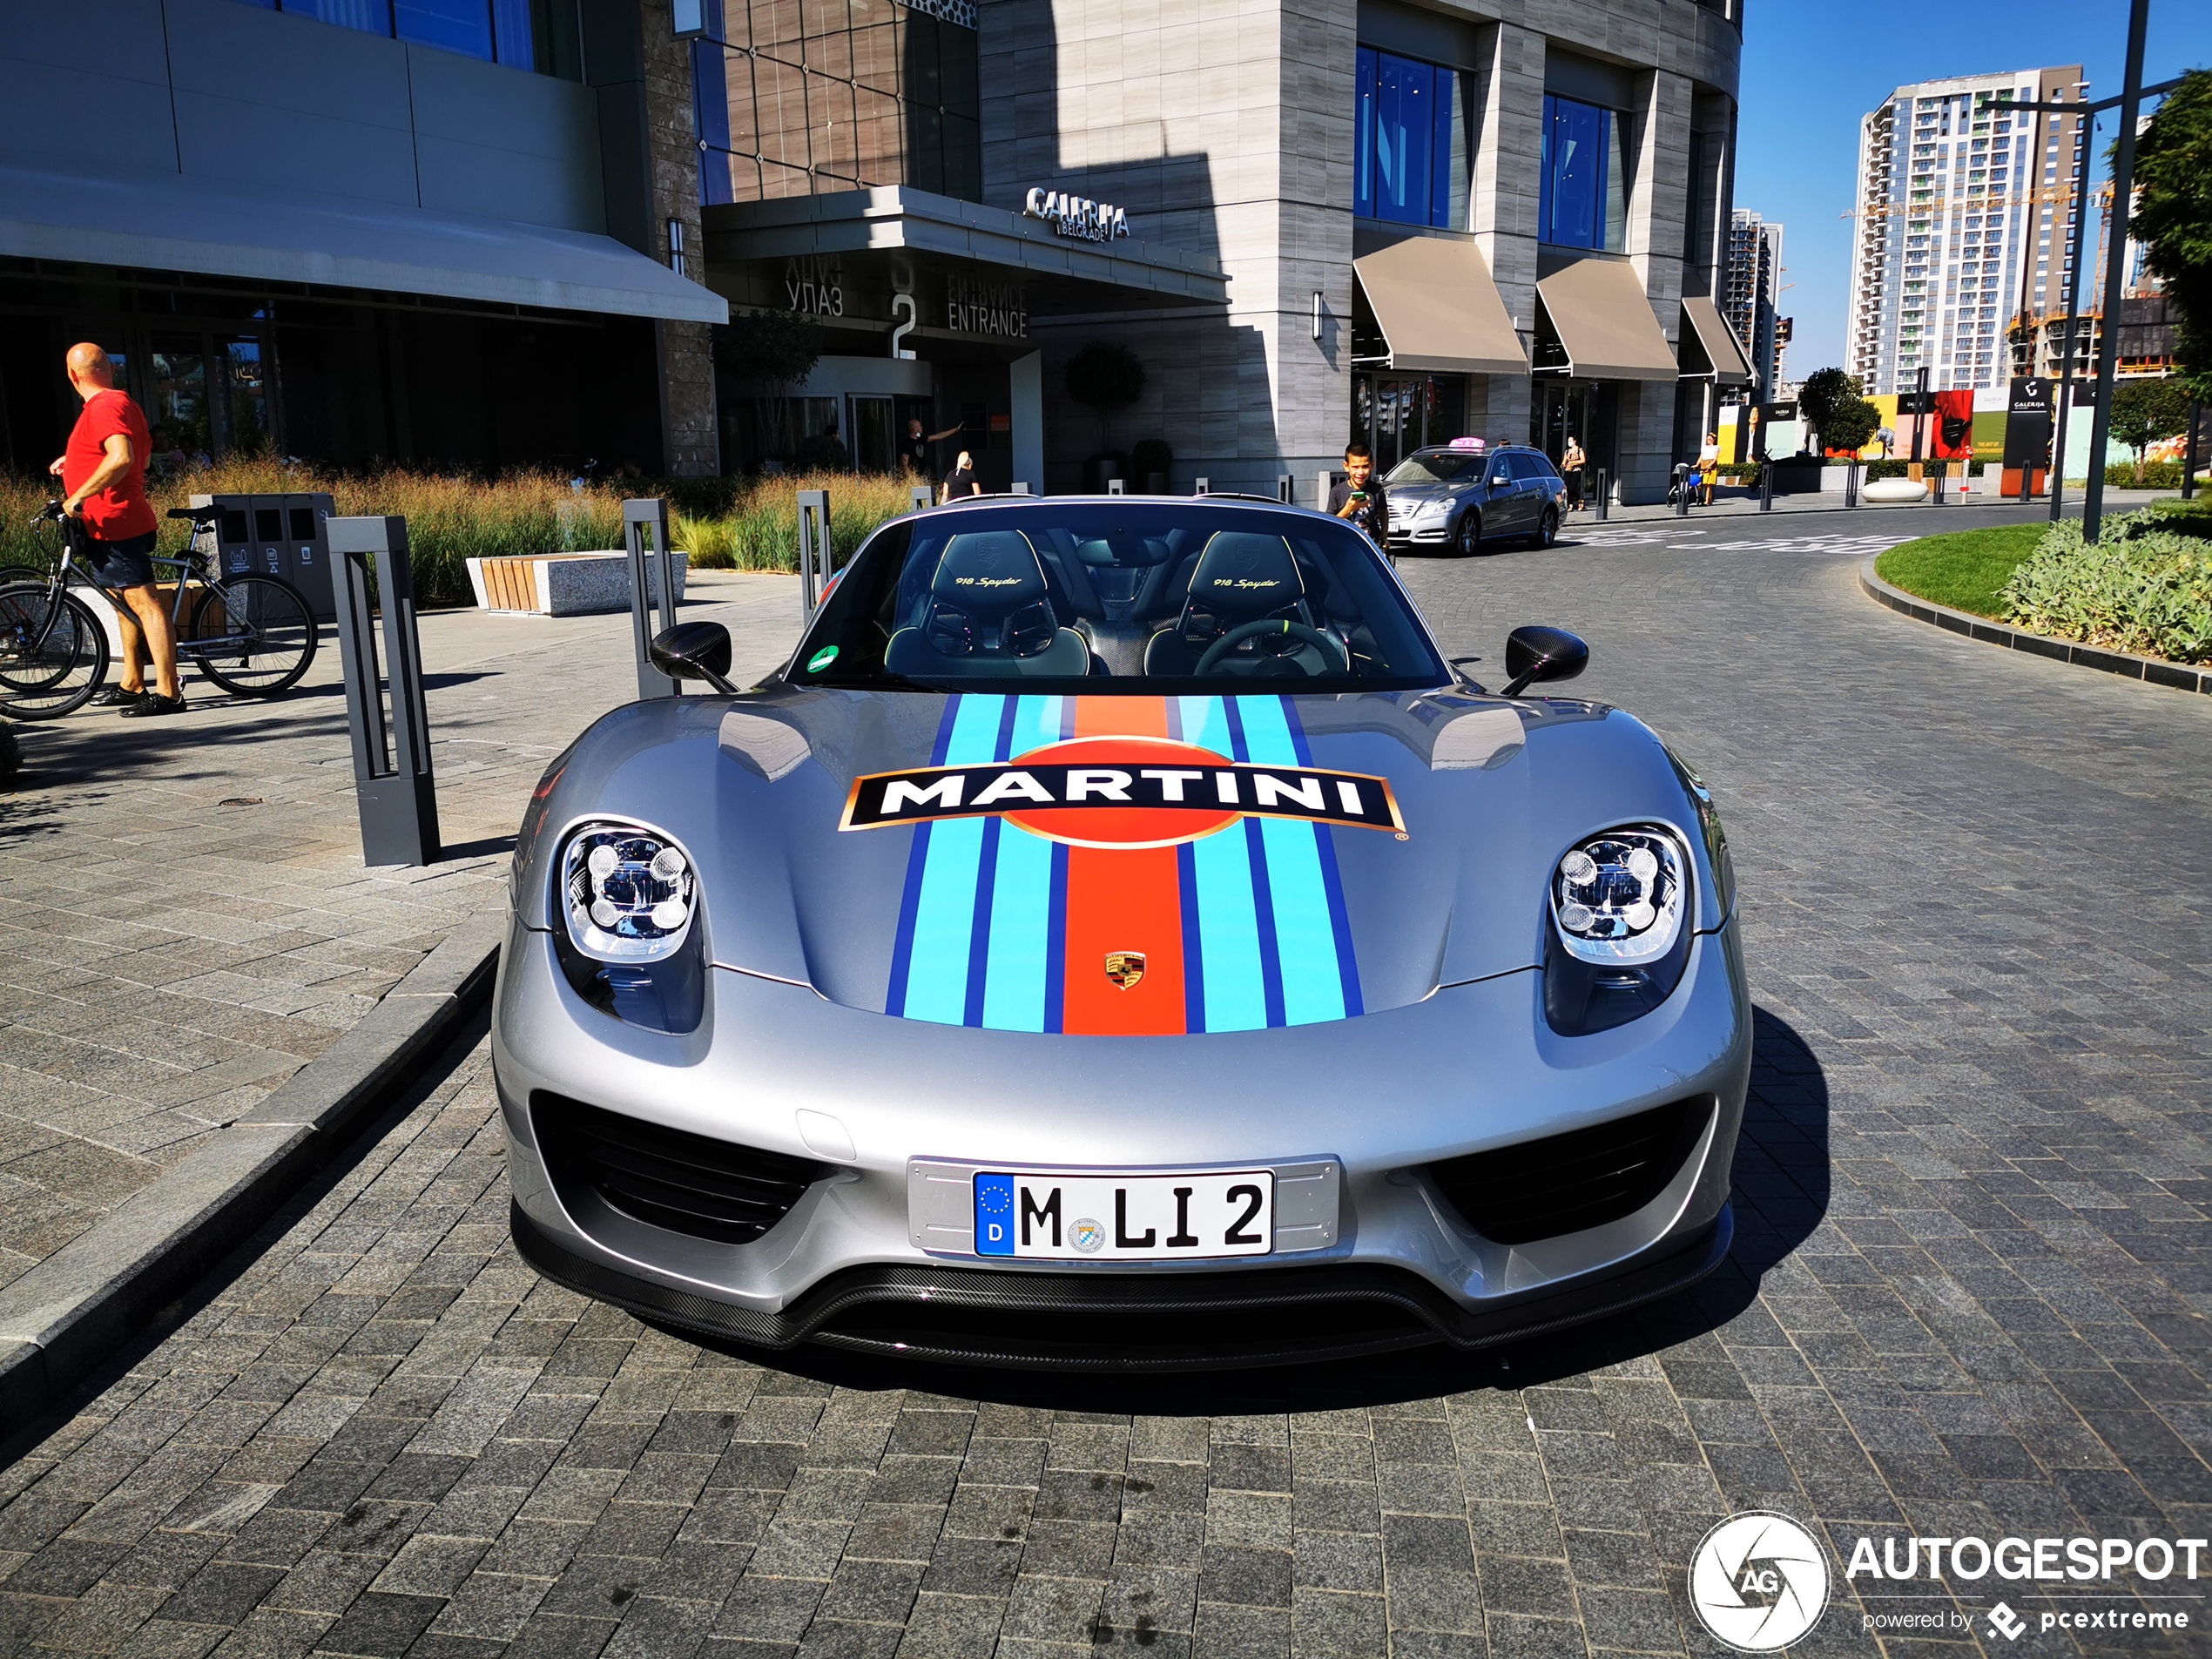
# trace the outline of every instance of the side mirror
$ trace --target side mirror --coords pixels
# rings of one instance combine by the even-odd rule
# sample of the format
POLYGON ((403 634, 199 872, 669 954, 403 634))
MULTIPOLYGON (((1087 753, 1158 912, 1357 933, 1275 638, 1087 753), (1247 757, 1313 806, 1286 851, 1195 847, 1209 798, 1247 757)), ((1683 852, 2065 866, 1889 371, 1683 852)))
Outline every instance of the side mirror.
POLYGON ((1561 629, 1533 624, 1514 630, 1507 637, 1506 658, 1509 682, 1501 695, 1515 698, 1532 682, 1568 679, 1581 675, 1588 663, 1588 647, 1579 637, 1561 629))
POLYGON ((708 681, 720 693, 734 695, 738 690, 726 678, 732 661, 732 640, 726 627, 716 623, 700 621, 681 624, 665 631, 652 639, 648 652, 654 666, 674 680, 698 679, 708 681))

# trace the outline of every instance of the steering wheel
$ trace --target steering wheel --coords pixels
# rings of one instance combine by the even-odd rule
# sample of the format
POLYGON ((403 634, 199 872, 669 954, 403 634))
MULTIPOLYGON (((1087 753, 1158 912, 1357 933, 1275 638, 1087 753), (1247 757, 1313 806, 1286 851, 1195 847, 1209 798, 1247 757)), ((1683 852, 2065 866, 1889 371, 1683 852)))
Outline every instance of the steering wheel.
POLYGON ((1300 623, 1280 618, 1264 618, 1243 624, 1228 631, 1209 646, 1198 661, 1194 673, 1203 676, 1213 671, 1224 655, 1244 639, 1267 635, 1285 635, 1318 647, 1335 660, 1337 672, 1349 673, 1348 658, 1339 642, 1325 633, 1300 623))

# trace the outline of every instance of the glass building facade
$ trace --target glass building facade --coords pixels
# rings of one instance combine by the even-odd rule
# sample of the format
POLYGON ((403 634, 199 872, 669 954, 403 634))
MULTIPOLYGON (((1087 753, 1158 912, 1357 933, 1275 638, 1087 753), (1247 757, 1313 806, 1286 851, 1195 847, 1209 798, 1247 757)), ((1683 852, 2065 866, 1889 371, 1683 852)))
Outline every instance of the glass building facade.
POLYGON ((1540 166, 1540 241, 1559 246, 1617 253, 1624 247, 1629 179, 1623 156, 1623 118, 1612 111, 1548 93, 1544 99, 1540 166))
POLYGON ((573 18, 555 16, 564 10, 556 0, 243 0, 244 3, 315 19, 338 26, 448 51, 522 69, 563 73, 554 60, 554 42, 563 21, 573 33, 573 18))
POLYGON ((1371 48, 1358 50, 1354 174, 1354 212, 1357 216, 1456 230, 1467 229, 1470 103, 1460 71, 1371 48))
POLYGON ((977 39, 974 27, 921 7, 877 0, 726 0, 708 9, 714 37, 693 43, 694 92, 700 149, 700 201, 711 205, 900 185, 973 201, 983 199, 977 39))

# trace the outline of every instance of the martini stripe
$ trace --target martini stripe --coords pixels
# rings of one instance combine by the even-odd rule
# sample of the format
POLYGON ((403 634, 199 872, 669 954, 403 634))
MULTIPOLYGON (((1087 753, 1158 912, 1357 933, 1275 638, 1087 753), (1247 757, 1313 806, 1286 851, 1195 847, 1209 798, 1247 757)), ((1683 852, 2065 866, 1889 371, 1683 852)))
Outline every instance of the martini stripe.
MULTIPOLYGON (((980 902, 967 1022, 989 1028, 1042 1032, 1047 1028, 1047 957, 1053 933, 1053 863, 1050 843, 1002 819, 992 819, 998 833, 985 851, 986 880, 980 885, 990 892, 988 924, 980 902)), ((1059 697, 1027 695, 1008 698, 996 759, 1006 760, 1059 740, 1062 699, 1059 697)))
MULTIPOLYGON (((915 854, 925 860, 905 977, 905 1017, 949 1024, 964 1024, 968 1010, 968 968, 974 933, 985 819, 943 819, 935 825, 925 847, 918 842, 915 854)), ((994 759, 1007 699, 996 695, 963 695, 956 699, 951 732, 943 743, 942 765, 986 764, 994 759)))
MULTIPOLYGON (((1316 824, 1312 827, 1335 946, 1344 1017, 1357 1017, 1364 1014, 1364 1000, 1335 844, 1336 827, 1316 824)), ((1312 765, 1312 752, 1293 699, 1285 698, 1282 708, 1300 764, 1312 765)))
MULTIPOLYGON (((924 874, 927 867, 932 824, 924 822, 915 826, 910 843, 908 864, 902 887, 901 905, 894 934, 891 971, 887 989, 886 1013, 894 1017, 902 1017, 907 1012, 907 989, 910 977, 914 934, 919 914, 924 874)), ((960 698, 957 694, 947 698, 931 752, 931 765, 942 765, 958 722, 960 698)))

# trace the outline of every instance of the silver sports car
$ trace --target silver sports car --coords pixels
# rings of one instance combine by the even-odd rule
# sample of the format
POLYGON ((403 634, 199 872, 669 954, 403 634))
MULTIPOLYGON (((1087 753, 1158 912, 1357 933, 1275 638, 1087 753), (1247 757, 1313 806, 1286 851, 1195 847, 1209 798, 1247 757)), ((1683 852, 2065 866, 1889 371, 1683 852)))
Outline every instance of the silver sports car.
POLYGON ((788 664, 752 692, 730 687, 727 632, 698 622, 661 636, 657 660, 713 692, 622 706, 595 723, 546 772, 521 826, 493 1032, 519 1248, 551 1278, 647 1315, 771 1350, 805 1342, 941 1360, 1119 1369, 1275 1363, 1439 1341, 1471 1348, 1624 1309, 1688 1285, 1727 1254, 1730 1164, 1747 1086, 1752 1030, 1722 825, 1699 779, 1629 713, 1525 690, 1579 672, 1588 652, 1559 630, 1518 630, 1494 691, 1448 665, 1385 558, 1343 522, 1256 500, 984 497, 884 524, 838 577, 788 664))

